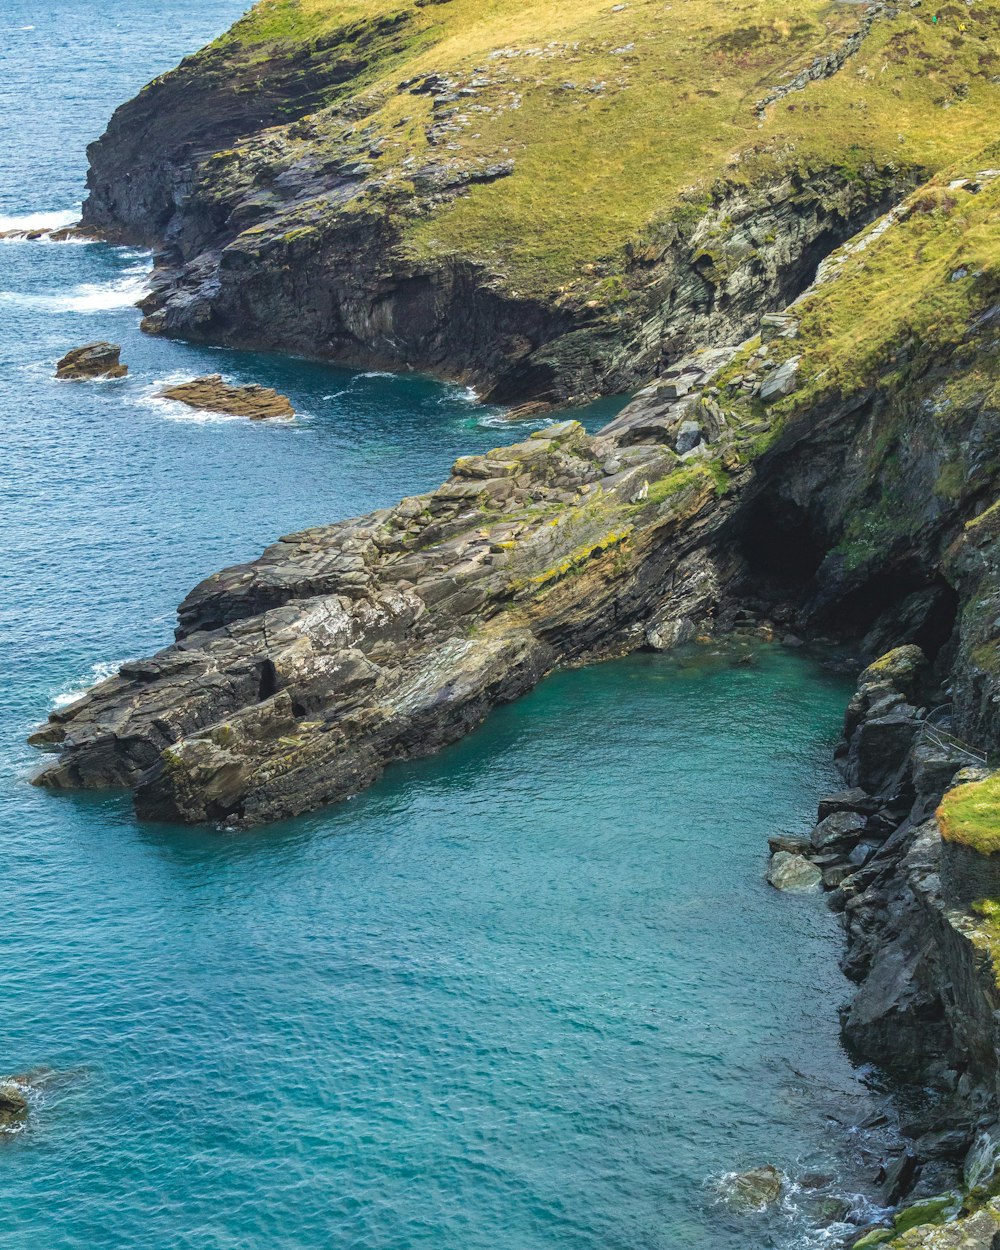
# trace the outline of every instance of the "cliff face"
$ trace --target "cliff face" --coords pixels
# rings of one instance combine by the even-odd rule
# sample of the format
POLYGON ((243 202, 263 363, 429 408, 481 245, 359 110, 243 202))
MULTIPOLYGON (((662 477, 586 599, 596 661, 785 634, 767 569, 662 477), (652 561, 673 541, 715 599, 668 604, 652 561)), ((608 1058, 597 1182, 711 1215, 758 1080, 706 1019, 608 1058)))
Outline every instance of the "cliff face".
POLYGON ((808 284, 821 258, 895 201, 918 177, 987 143, 1000 91, 995 66, 996 5, 944 14, 799 0, 778 10, 765 0, 742 7, 692 0, 666 15, 657 3, 496 6, 486 0, 448 0, 439 4, 335 3, 330 0, 265 0, 221 39, 148 87, 116 113, 106 135, 93 146, 85 225, 110 237, 160 247, 157 284, 146 311, 149 330, 215 341, 282 348, 357 364, 423 368, 473 382, 496 400, 561 399, 634 386, 692 347, 740 341, 767 309, 779 308, 808 284))

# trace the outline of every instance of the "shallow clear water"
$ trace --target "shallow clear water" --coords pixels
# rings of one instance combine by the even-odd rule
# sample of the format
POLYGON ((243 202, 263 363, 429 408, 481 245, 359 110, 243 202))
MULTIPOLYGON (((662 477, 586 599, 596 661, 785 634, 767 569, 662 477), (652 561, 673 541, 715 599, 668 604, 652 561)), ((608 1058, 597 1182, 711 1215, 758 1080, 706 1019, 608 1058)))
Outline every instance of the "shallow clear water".
MULTIPOLYGON (((0 936, 0 1072, 44 1066, 29 1131, 1 1138, 2 1244, 21 1250, 117 1247, 487 1250, 790 1247, 812 1239, 806 1204, 796 1199, 768 1218, 731 1216, 705 1182, 731 1168, 766 1161, 833 1172, 837 1193, 860 1190, 865 1172, 850 1128, 871 1099, 837 1045, 838 930, 819 898, 778 896, 761 881, 768 833, 803 827, 831 776, 828 757, 847 690, 809 658, 765 647, 752 667, 732 667, 725 656, 641 657, 556 677, 439 759, 395 769, 375 790, 337 809, 241 837, 137 824, 123 796, 50 797, 25 784, 32 760, 22 738, 54 701, 89 683, 105 664, 154 649, 169 637, 175 604, 198 578, 290 529, 366 510, 439 482, 453 456, 499 442, 495 419, 456 387, 143 339, 131 305, 146 258, 95 245, 0 245, 0 440, 3 464, 0 623, 6 698, 0 733, 0 839, 5 907, 0 936), (209 370, 281 387, 304 415, 291 426, 197 418, 150 398, 157 382, 209 370), (133 375, 124 383, 73 385, 50 380, 57 356, 93 336, 120 340, 133 375)), ((70 212, 81 198, 84 147, 119 100, 233 19, 242 5, 221 0, 90 2, 6 0, 0 15, 0 115, 12 119, 0 157, 0 229, 26 214, 70 212)))

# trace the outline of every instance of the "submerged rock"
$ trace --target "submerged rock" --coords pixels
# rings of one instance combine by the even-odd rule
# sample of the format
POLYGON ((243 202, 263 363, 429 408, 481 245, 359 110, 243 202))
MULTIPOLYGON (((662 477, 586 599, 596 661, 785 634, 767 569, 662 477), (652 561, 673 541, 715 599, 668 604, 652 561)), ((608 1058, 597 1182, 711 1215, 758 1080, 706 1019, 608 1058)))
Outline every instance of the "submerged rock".
POLYGON ((295 411, 288 399, 273 389, 254 384, 246 385, 232 385, 225 383, 220 375, 209 375, 166 388, 158 393, 159 397, 178 401, 194 409, 247 417, 252 420, 279 418, 287 419, 295 416, 295 411))
POLYGON ((20 1126, 27 1119, 29 1107, 28 1101, 24 1094, 18 1086, 12 1082, 0 1083, 0 1128, 8 1128, 20 1126))
POLYGON ((772 856, 767 873, 767 879, 771 885, 778 889, 787 891, 815 889, 822 881, 822 871, 802 855, 779 851, 772 856))
POLYGON ((760 1211, 780 1200, 783 1187, 783 1178, 779 1170, 772 1165, 765 1165, 747 1171, 730 1175, 724 1180, 724 1191, 727 1201, 736 1208, 747 1211, 760 1211))
POLYGON ((58 363, 56 369, 56 377, 63 380, 81 380, 121 378, 127 375, 128 367, 120 362, 121 346, 105 341, 96 341, 69 351, 58 363))

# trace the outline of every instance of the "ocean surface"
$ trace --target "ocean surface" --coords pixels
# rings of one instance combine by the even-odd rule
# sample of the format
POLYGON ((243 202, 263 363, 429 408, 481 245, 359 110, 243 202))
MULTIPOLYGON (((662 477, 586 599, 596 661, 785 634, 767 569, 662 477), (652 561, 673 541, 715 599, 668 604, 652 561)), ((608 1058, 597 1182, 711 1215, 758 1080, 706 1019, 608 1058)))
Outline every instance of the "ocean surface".
MULTIPOLYGON (((139 824, 123 795, 53 797, 27 785, 35 758, 22 739, 54 704, 170 638, 175 604, 202 575, 255 554, 278 534, 384 505, 441 481, 453 457, 503 442, 502 419, 455 386, 142 338, 132 303, 142 291, 148 257, 98 245, 0 244, 0 633, 5 683, 0 735, 0 1074, 30 1073, 31 1126, 0 1136, 0 1244, 11 1250, 414 1250, 739 1250, 824 1244, 832 1197, 861 1212, 872 1170, 869 1135, 854 1127, 881 1104, 837 1044, 837 1008, 849 989, 836 968, 840 932, 819 896, 779 896, 762 881, 769 833, 807 828, 818 796, 835 782, 828 760, 848 690, 813 658, 770 646, 739 667, 728 653, 644 656, 557 676, 440 758, 395 769, 368 794, 330 811, 244 835, 139 824), (210 371, 279 387, 301 412, 297 422, 272 426, 194 415, 153 395, 162 382, 210 371), (787 1200, 766 1215, 737 1215, 719 1198, 727 1171, 769 1161, 789 1175, 787 1200), (121 342, 132 374, 122 383, 58 384, 51 371, 65 350, 98 336, 121 342), (830 1178, 808 1193, 795 1184, 805 1169, 830 1178)), ((227 25, 243 7, 229 0, 5 0, 0 12, 0 228, 74 220, 83 194, 85 151, 119 101, 227 25)))

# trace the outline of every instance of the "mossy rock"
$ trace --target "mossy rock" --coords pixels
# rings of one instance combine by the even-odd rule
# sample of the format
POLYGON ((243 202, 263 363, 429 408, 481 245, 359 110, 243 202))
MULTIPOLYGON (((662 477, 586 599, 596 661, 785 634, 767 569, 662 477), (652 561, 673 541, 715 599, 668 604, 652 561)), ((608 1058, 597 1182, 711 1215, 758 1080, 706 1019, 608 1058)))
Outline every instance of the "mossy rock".
POLYGON ((27 1098, 18 1086, 10 1083, 0 1085, 0 1127, 9 1128, 16 1127, 24 1123, 28 1116, 29 1106, 27 1098))
POLYGON ((879 683, 886 683, 909 695, 914 691, 927 664, 926 656, 918 646, 910 644, 895 648, 876 660, 863 671, 859 680, 860 685, 879 683))

